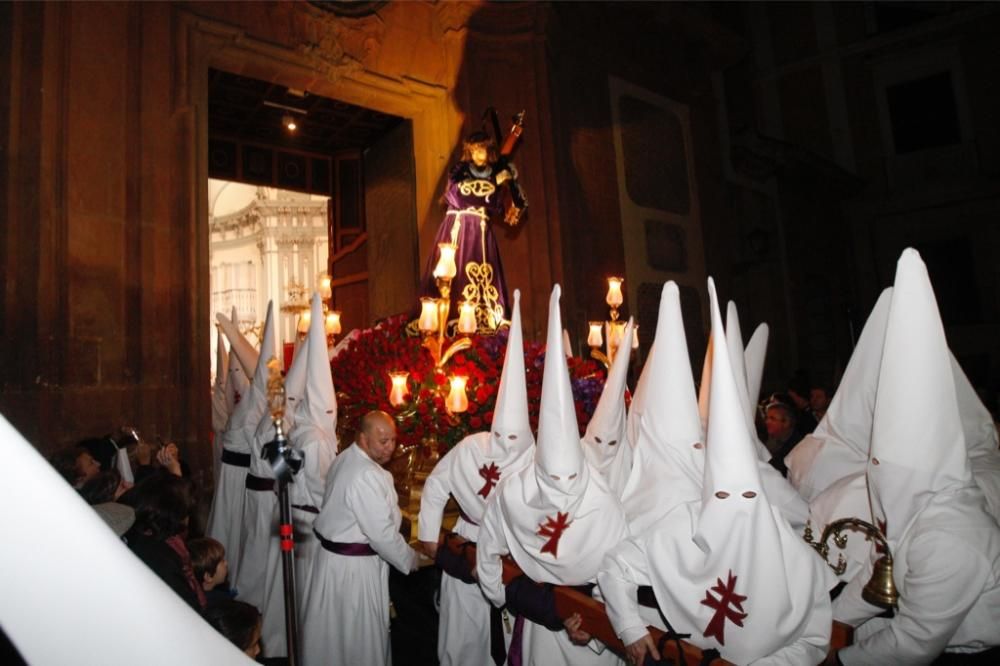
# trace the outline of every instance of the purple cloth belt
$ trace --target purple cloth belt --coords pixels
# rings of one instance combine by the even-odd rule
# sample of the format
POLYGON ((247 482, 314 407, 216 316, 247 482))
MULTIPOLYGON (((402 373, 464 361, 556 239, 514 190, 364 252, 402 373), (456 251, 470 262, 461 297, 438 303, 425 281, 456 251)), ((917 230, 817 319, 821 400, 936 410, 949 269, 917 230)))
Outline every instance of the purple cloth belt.
POLYGON ((335 542, 325 539, 318 531, 314 530, 314 533, 324 549, 339 555, 355 557, 362 556, 373 556, 378 554, 366 543, 353 543, 335 542))
POLYGON ((241 467, 249 467, 251 463, 251 455, 248 453, 241 453, 223 448, 221 457, 221 461, 226 464, 241 467))
POLYGON ((319 510, 317 507, 310 505, 294 505, 293 503, 292 508, 314 514, 319 514, 319 510))
POLYGON ((275 480, 271 478, 258 477, 248 473, 246 477, 245 486, 248 490, 261 491, 273 491, 275 480))

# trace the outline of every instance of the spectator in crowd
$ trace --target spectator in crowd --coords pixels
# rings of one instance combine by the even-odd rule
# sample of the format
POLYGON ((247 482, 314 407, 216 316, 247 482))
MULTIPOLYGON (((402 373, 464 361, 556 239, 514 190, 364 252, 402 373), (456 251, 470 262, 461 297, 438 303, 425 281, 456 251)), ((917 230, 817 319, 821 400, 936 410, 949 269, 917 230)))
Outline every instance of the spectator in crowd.
POLYGON ((807 433, 799 427, 797 411, 792 405, 779 399, 774 398, 765 406, 765 425, 768 437, 765 444, 772 455, 769 463, 784 476, 787 476, 787 468, 784 462, 784 458, 807 433))
POLYGON ((117 470, 113 469, 101 472, 81 485, 79 492, 87 503, 93 505, 110 502, 116 502, 132 485, 125 482, 117 470))
POLYGON ((227 580, 229 570, 224 547, 218 540, 208 537, 187 540, 187 546, 196 580, 200 583, 206 597, 206 603, 208 607, 225 600, 232 599, 235 595, 228 585, 227 580))
POLYGON ((811 413, 817 424, 823 419, 830 404, 831 400, 831 393, 827 387, 819 384, 815 384, 810 388, 809 399, 809 408, 811 413))
POLYGON ((194 503, 190 486, 187 481, 171 474, 163 474, 151 477, 137 485, 122 498, 136 511, 136 522, 126 536, 130 549, 172 589, 194 609, 200 612, 206 605, 204 590, 195 577, 189 552, 184 541, 194 503))
POLYGON ((232 600, 228 600, 212 606, 205 612, 205 617, 209 624, 245 653, 250 659, 255 659, 261 652, 260 638, 261 634, 261 617, 258 609, 248 603, 232 600))

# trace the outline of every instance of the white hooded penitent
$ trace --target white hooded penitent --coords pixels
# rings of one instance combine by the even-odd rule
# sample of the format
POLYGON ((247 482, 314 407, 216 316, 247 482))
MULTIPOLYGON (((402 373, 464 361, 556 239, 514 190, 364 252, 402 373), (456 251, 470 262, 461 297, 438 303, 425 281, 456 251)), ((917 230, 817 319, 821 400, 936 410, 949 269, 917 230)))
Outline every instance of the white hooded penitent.
POLYGON ((872 421, 889 311, 893 298, 893 291, 891 287, 882 292, 867 320, 838 387, 824 416, 813 433, 806 436, 785 459, 788 470, 788 479, 806 501, 811 501, 829 486, 838 480, 865 470, 871 441, 872 421))
POLYGON ((628 476, 632 460, 632 446, 627 440, 626 427, 625 391, 633 338, 633 320, 629 318, 624 334, 608 373, 602 392, 582 440, 583 451, 592 468, 602 476, 614 494, 620 496, 628 476))
POLYGON ((654 523, 676 505, 699 498, 704 466, 704 453, 702 429, 691 370, 677 285, 672 281, 665 284, 662 290, 654 343, 642 373, 643 399, 638 408, 634 400, 629 417, 635 424, 638 441, 634 443, 632 468, 621 498, 631 531, 638 534, 654 523))
POLYGON ((818 663, 826 653, 831 627, 828 569, 768 502, 760 477, 752 437, 746 427, 742 386, 737 382, 729 355, 712 279, 708 286, 711 303, 713 346, 712 375, 704 477, 701 499, 677 507, 667 515, 644 544, 645 559, 659 607, 678 632, 692 635, 688 640, 703 648, 717 648, 725 659, 735 663, 747 663, 777 653, 789 663, 818 663))

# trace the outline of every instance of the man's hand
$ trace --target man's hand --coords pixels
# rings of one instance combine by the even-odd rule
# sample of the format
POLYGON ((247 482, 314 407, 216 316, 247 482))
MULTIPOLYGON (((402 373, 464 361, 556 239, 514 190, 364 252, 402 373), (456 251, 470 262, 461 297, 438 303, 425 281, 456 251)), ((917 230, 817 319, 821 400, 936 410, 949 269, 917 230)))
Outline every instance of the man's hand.
POLYGON ((573 613, 570 617, 564 620, 564 627, 570 639, 574 644, 581 645, 586 645, 591 639, 591 635, 580 628, 582 624, 582 617, 577 613, 573 613))
POLYGON ((422 550, 430 559, 434 560, 436 557, 438 546, 438 542, 420 541, 419 544, 422 550))
POLYGON ((498 185, 503 183, 511 178, 511 173, 506 169, 505 169, 497 173, 496 177, 496 181, 498 185))
POLYGON ((179 452, 175 443, 171 442, 164 446, 157 452, 156 457, 160 465, 166 469, 172 474, 179 477, 183 475, 179 461, 179 452))
POLYGON ((644 662, 647 652, 651 655, 654 660, 659 661, 661 657, 650 634, 646 633, 643 637, 625 647, 627 656, 630 662, 638 666, 644 662))

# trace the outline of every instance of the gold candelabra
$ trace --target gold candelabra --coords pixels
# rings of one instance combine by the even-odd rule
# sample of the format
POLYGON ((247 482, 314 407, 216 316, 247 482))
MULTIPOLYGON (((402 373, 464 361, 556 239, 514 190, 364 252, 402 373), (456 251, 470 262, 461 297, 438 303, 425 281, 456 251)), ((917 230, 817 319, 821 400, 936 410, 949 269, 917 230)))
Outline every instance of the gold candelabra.
POLYGON ((840 552, 836 566, 828 562, 829 551, 828 540, 832 535, 835 545, 842 549, 846 546, 848 536, 842 532, 848 528, 860 529, 868 538, 872 538, 884 549, 884 553, 875 563, 872 576, 862 591, 862 597, 866 602, 879 607, 889 609, 897 606, 899 597, 893 578, 893 559, 888 542, 878 527, 858 518, 849 517, 836 520, 826 526, 818 542, 814 542, 811 525, 807 523, 803 537, 824 559, 839 576, 846 570, 846 561, 840 552))
MULTIPOLYGON (((611 276, 607 278, 608 288, 605 300, 609 307, 610 318, 606 321, 590 321, 587 343, 591 349, 590 356, 609 368, 625 334, 626 322, 620 320, 619 309, 624 301, 622 290, 624 278, 611 276), (602 352, 600 348, 605 345, 605 336, 607 341, 606 352, 602 352)), ((638 348, 638 325, 634 325, 632 349, 638 348)))

